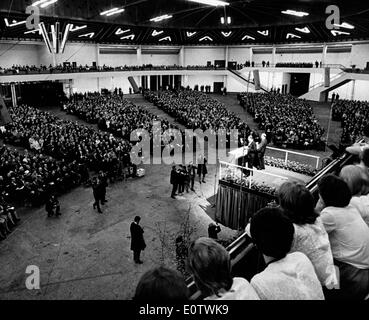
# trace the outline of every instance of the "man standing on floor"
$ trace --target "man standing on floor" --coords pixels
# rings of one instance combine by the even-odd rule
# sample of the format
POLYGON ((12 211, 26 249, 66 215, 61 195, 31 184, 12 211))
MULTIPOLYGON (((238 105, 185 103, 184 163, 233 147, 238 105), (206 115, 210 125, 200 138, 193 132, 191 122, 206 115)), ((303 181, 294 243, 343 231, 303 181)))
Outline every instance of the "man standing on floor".
POLYGON ((176 199, 175 196, 177 191, 178 185, 178 174, 176 168, 176 166, 172 166, 172 168, 170 178, 170 184, 172 184, 172 187, 171 198, 176 199))
POLYGON ((195 191, 194 189, 194 185, 196 173, 196 167, 194 166, 192 160, 188 166, 187 170, 189 175, 190 181, 190 187, 191 191, 195 191))
POLYGON ((103 205, 107 202, 106 197, 106 189, 108 185, 107 181, 107 177, 105 173, 102 171, 100 171, 98 176, 99 182, 100 180, 101 197, 101 202, 103 205))
POLYGON ((97 177, 94 177, 92 181, 92 184, 93 194, 95 202, 93 204, 93 208, 95 209, 97 207, 99 213, 102 213, 100 205, 100 202, 102 202, 102 195, 101 188, 101 184, 97 177))
POLYGON ((136 216, 131 224, 130 228, 131 238, 131 249, 133 252, 134 261, 136 264, 140 264, 144 263, 140 260, 140 252, 146 248, 146 246, 143 235, 144 231, 142 227, 139 224, 139 223, 141 219, 139 216, 136 216))

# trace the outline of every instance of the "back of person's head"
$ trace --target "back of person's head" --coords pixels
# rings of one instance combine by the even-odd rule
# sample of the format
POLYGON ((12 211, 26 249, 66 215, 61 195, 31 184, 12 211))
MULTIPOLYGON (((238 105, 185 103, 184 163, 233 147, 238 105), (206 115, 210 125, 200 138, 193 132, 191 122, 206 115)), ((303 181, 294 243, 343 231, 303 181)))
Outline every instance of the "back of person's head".
POLYGON ((176 271, 162 266, 157 268, 147 271, 141 278, 137 286, 133 300, 138 301, 145 301, 162 302, 164 303, 186 301, 189 297, 189 293, 185 282, 182 276, 176 271))
POLYGON ((294 226, 290 219, 286 216, 280 208, 274 207, 268 207, 258 211, 251 220, 250 225, 250 231, 253 241, 263 255, 277 259, 283 259, 291 249, 294 233, 294 226))
POLYGON ((139 216, 135 216, 134 221, 137 223, 139 223, 141 219, 141 217, 139 216))
POLYGON ((319 193, 326 207, 338 207, 343 208, 349 205, 351 198, 351 193, 349 188, 346 182, 342 179, 338 177, 333 174, 329 174, 323 177, 322 177, 318 184, 319 193))
POLYGON ((278 195, 279 203, 286 215, 290 218, 293 223, 300 224, 313 224, 318 216, 318 215, 315 211, 315 203, 314 198, 308 189, 303 185, 299 183, 295 182, 284 182, 280 187, 278 191, 278 195))
POLYGON ((364 149, 360 154, 360 159, 365 166, 369 168, 369 148, 364 148, 364 149))
POLYGON ((217 293, 222 289, 228 291, 232 287, 233 281, 231 273, 231 267, 230 256, 226 249, 214 240, 209 238, 202 237, 191 244, 188 259, 188 266, 190 271, 193 275, 196 283, 198 287, 204 295, 209 296, 217 293))
POLYGON ((344 166, 340 173, 340 177, 346 182, 350 190, 352 196, 359 195, 361 195, 363 188, 365 184, 364 182, 365 177, 363 169, 357 166, 353 165, 344 166))
POLYGON ((363 132, 363 134, 364 136, 369 138, 369 124, 368 124, 364 127, 363 132))

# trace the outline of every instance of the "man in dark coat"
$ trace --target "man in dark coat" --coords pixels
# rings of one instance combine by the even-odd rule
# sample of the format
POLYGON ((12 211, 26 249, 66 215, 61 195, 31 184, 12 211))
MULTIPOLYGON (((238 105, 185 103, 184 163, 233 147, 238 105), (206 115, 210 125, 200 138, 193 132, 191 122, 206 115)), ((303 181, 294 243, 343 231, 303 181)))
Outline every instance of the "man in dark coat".
POLYGON ((131 224, 130 228, 131 238, 131 249, 133 252, 134 262, 138 264, 142 264, 143 263, 140 259, 140 252, 146 248, 146 246, 143 235, 144 231, 142 227, 139 224, 139 223, 141 219, 139 216, 136 216, 131 224))
POLYGON ((176 166, 173 166, 171 171, 170 180, 171 185, 172 183, 172 189, 171 196, 173 199, 177 199, 175 197, 178 186, 178 174, 176 168, 176 166))
POLYGON ((221 230, 220 226, 219 225, 214 223, 210 223, 208 229, 208 237, 213 239, 216 240, 218 239, 218 234, 221 230))
POLYGON ((268 142, 267 139, 265 132, 261 136, 261 142, 259 143, 257 143, 257 147, 258 163, 258 169, 261 170, 265 170, 265 167, 264 158, 268 142))
POLYGON ((100 182, 101 198, 101 204, 103 204, 103 205, 107 202, 106 197, 106 189, 108 185, 107 179, 108 179, 106 175, 103 171, 100 171, 98 177, 98 178, 100 182))
POLYGON ((194 185, 196 173, 196 167, 194 166, 192 160, 188 166, 187 170, 189 175, 190 181, 190 187, 191 191, 195 191, 194 189, 194 185))
POLYGON ((206 183, 205 178, 206 174, 208 173, 206 163, 207 165, 207 159, 203 156, 201 156, 199 160, 198 168, 197 169, 197 173, 199 177, 199 181, 201 185, 201 182, 206 183))
POLYGON ((97 177, 94 177, 92 181, 92 184, 93 194, 95 202, 93 204, 93 208, 95 209, 97 207, 99 213, 102 213, 100 205, 100 202, 102 202, 102 195, 101 188, 101 184, 97 177))

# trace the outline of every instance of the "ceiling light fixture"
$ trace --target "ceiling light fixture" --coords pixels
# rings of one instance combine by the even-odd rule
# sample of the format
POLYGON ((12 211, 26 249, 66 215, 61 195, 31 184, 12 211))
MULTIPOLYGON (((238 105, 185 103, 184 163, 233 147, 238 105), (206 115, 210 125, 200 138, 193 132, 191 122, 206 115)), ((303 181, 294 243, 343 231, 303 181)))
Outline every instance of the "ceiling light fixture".
POLYGON ((101 16, 105 15, 106 16, 111 16, 117 14, 118 14, 125 11, 125 9, 123 8, 118 8, 117 7, 101 12, 100 14, 101 16))
POLYGON ((190 38, 196 34, 198 33, 196 32, 191 32, 187 31, 186 34, 188 38, 190 38))
POLYGON ((10 24, 7 18, 4 18, 5 25, 8 27, 12 27, 17 26, 22 24, 26 24, 26 20, 22 21, 12 20, 12 21, 10 24))
POLYGON ((130 29, 122 30, 121 28, 117 28, 119 29, 115 32, 115 35, 119 35, 132 31, 130 29))
POLYGON ((245 35, 242 39, 243 42, 245 39, 255 40, 255 38, 251 36, 247 35, 245 35))
POLYGON ((341 24, 335 24, 333 25, 341 28, 352 29, 356 28, 354 26, 348 23, 344 22, 341 24))
POLYGON ((163 33, 165 31, 158 31, 154 30, 152 33, 152 36, 155 37, 163 33))
POLYGON ((171 43, 172 40, 170 36, 169 36, 159 39, 159 42, 166 41, 170 41, 171 43))
POLYGON ((32 6, 37 6, 46 2, 51 1, 49 0, 39 0, 37 1, 33 3, 32 2, 32 6))
POLYGON ((232 31, 226 32, 222 32, 224 31, 221 32, 224 37, 228 38, 232 33, 232 31))
POLYGON ((199 39, 200 42, 207 40, 209 41, 213 41, 213 39, 212 38, 208 36, 205 36, 199 39))
POLYGON ((77 36, 81 38, 82 37, 86 37, 93 38, 95 34, 96 33, 92 32, 90 33, 84 34, 77 36))
POLYGON ((331 30, 331 32, 333 36, 342 35, 350 35, 350 33, 341 31, 333 30, 331 30))
POLYGON ((300 32, 305 33, 307 34, 311 32, 310 31, 308 27, 301 28, 297 28, 297 27, 294 29, 300 32))
POLYGON ((72 24, 71 23, 70 30, 68 31, 73 32, 77 31, 87 28, 87 25, 79 26, 75 26, 72 24))
POLYGON ((161 16, 160 16, 150 19, 151 22, 161 22, 161 21, 169 19, 173 17, 174 16, 166 14, 161 16))
POLYGON ((43 8, 45 8, 52 4, 56 3, 58 0, 50 0, 50 1, 42 3, 40 7, 43 8))
POLYGON ((119 39, 123 40, 127 39, 134 40, 135 39, 135 35, 133 34, 125 36, 124 36, 119 39))
POLYGON ((229 4, 228 2, 217 0, 189 0, 189 1, 198 3, 207 5, 216 6, 228 6, 229 4))
POLYGON ((291 33, 288 33, 286 37, 286 39, 295 38, 300 38, 301 40, 301 36, 296 35, 291 33))
POLYGON ((264 36, 268 36, 269 34, 269 30, 265 30, 263 31, 257 31, 258 33, 264 36))
POLYGON ((291 15, 295 16, 300 17, 308 16, 310 14, 305 12, 292 10, 288 9, 290 10, 280 11, 284 14, 291 15))

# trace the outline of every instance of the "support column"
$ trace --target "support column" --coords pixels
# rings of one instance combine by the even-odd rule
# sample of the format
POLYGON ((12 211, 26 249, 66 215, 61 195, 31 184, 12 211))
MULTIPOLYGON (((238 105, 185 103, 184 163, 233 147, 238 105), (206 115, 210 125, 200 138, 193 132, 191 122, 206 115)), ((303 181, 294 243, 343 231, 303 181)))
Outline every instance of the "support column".
POLYGON ((140 66, 142 65, 142 46, 138 46, 140 47, 137 47, 137 65, 140 66))
POLYGON ((229 56, 229 48, 227 45, 225 48, 225 67, 228 68, 229 56))
POLYGON ((16 108, 17 106, 17 98, 15 84, 11 84, 11 88, 12 102, 13 107, 16 108))
POLYGON ((327 65, 327 51, 328 47, 325 43, 323 46, 322 60, 321 60, 322 62, 323 67, 326 63, 327 65))
POLYGON ((147 89, 151 90, 151 76, 147 76, 147 89))
POLYGON ((162 75, 160 75, 159 78, 159 88, 162 87, 162 75))
POLYGON ((100 67, 100 46, 98 43, 96 46, 96 63, 97 67, 100 67))
POLYGON ((253 58, 253 49, 251 46, 249 49, 249 58, 250 64, 252 64, 253 58))
POLYGON ((179 53, 179 66, 184 67, 185 67, 185 50, 184 46, 181 46, 179 53))
POLYGON ((353 80, 352 83, 351 98, 351 100, 356 100, 354 99, 355 97, 356 82, 356 81, 357 80, 353 80))
POLYGON ((272 51, 272 59, 271 64, 274 68, 275 67, 276 61, 276 48, 277 47, 273 46, 272 51))

